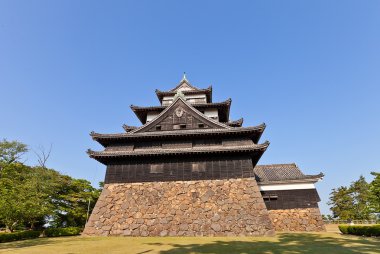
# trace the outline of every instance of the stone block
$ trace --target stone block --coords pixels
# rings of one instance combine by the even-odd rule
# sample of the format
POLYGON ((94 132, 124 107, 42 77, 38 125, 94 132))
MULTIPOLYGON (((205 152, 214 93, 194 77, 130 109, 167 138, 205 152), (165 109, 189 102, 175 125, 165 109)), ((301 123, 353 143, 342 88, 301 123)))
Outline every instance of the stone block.
POLYGON ((103 191, 87 224, 83 235, 108 235, 111 230, 111 235, 132 236, 233 236, 242 235, 246 236, 257 235, 273 235, 274 229, 255 179, 246 178, 244 179, 210 180, 190 181, 156 182, 125 184, 106 184, 103 191))

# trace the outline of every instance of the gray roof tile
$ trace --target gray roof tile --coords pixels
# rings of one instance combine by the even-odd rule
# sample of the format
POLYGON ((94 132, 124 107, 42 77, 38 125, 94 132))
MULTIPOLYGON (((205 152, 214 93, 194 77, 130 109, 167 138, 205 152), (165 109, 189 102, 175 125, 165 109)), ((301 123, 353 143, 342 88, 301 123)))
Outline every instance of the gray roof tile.
POLYGON ((262 183, 281 182, 303 180, 318 180, 325 176, 321 173, 317 175, 306 175, 303 173, 301 171, 295 163, 290 164, 281 164, 261 165, 257 165, 254 169, 255 176, 257 181, 262 183))

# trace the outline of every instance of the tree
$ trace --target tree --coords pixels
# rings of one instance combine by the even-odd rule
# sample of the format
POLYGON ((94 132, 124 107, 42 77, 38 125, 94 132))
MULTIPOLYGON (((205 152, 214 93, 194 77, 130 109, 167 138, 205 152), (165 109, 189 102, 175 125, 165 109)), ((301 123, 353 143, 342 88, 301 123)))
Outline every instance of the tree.
POLYGON ((54 226, 59 227, 76 226, 83 227, 86 223, 88 206, 90 205, 90 213, 94 207, 96 202, 99 197, 101 192, 101 188, 97 189, 91 186, 90 182, 86 180, 80 179, 75 179, 68 176, 62 176, 61 185, 58 191, 57 196, 54 197, 55 209, 54 222, 54 226))
POLYGON ((6 226, 7 230, 12 232, 19 222, 20 223, 23 219, 22 212, 24 203, 26 199, 23 195, 25 191, 18 189, 20 186, 20 180, 19 173, 21 164, 5 165, 1 165, 0 190, 0 221, 6 226))
POLYGON ((2 162, 6 164, 9 164, 14 162, 19 161, 23 154, 25 154, 28 150, 28 149, 27 145, 17 141, 8 141, 4 138, 0 143, 0 162, 2 162))
POLYGON ((54 210, 55 208, 53 203, 52 198, 56 192, 61 183, 60 178, 61 174, 55 170, 49 169, 42 167, 37 166, 30 169, 27 175, 27 179, 24 184, 24 188, 28 191, 27 198, 25 205, 27 209, 23 212, 24 221, 28 224, 30 228, 34 229, 37 222, 41 225, 45 224, 46 217, 54 215, 54 210))
POLYGON ((9 231, 13 231, 16 227, 21 226, 33 228, 37 225, 43 226, 47 221, 52 225, 57 227, 66 226, 84 226, 86 222, 88 209, 92 210, 100 194, 102 187, 98 189, 92 187, 89 181, 81 179, 77 179, 62 174, 55 170, 46 168, 46 162, 50 155, 51 148, 47 151, 41 146, 40 153, 36 153, 38 157, 39 166, 31 167, 19 162, 22 155, 29 150, 25 144, 15 141, 10 142, 4 139, 0 144, 0 225, 5 225, 9 231))
POLYGON ((351 219, 362 220, 370 219, 371 215, 371 212, 369 208, 369 185, 362 175, 358 180, 351 183, 349 187, 342 186, 336 189, 333 189, 330 195, 330 201, 327 203, 332 206, 330 209, 333 213, 333 217, 345 220, 351 219))
POLYGON ((369 186, 369 200, 371 212, 375 213, 380 214, 380 173, 375 172, 371 172, 371 174, 375 177, 369 186))
POLYGON ((49 150, 46 150, 43 146, 39 146, 38 149, 38 151, 34 151, 35 155, 37 156, 37 160, 40 167, 45 168, 46 168, 46 163, 50 156, 52 148, 52 143, 49 148, 49 150))
POLYGON ((87 215, 88 203, 90 200, 90 211, 92 210, 100 194, 101 189, 97 189, 91 186, 90 182, 82 179, 75 179, 69 176, 61 174, 54 170, 37 166, 33 167, 27 166, 21 163, 16 162, 9 164, 2 163, 2 167, 0 181, 0 224, 4 224, 8 230, 12 232, 18 226, 28 227, 33 229, 37 225, 43 226, 47 221, 52 225, 57 227, 68 226, 85 226, 87 215))
POLYGON ((330 196, 330 200, 328 204, 333 206, 329 209, 332 211, 334 219, 335 218, 339 218, 343 220, 345 220, 349 219, 353 217, 352 209, 353 205, 354 202, 349 189, 346 187, 342 186, 340 187, 331 191, 330 196))
POLYGON ((369 184, 368 184, 363 176, 360 176, 358 180, 353 182, 350 186, 350 191, 354 201, 353 208, 353 219, 361 220, 365 220, 370 219, 369 198, 369 184))
POLYGON ((50 199, 59 183, 58 177, 59 173, 53 170, 27 166, 21 163, 13 163, 7 164, 2 168, 2 175, 0 179, 0 219, 6 226, 8 230, 12 232, 16 226, 28 224, 33 229, 36 222, 40 222, 44 223, 44 218, 49 215, 52 215, 54 210, 50 199))

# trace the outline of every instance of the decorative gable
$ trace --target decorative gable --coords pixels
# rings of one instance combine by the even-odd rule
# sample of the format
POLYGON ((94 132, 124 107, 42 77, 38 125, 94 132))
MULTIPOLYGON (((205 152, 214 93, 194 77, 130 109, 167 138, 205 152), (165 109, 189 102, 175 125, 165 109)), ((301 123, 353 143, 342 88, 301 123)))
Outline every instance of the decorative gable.
POLYGON ((186 77, 186 76, 185 72, 184 75, 182 79, 178 85, 170 91, 172 92, 185 91, 195 91, 199 90, 199 89, 190 84, 186 77))
MULTIPOLYGON (((148 123, 144 125, 138 129, 132 131, 131 133, 151 132, 160 131, 188 130, 201 129, 208 129, 212 128, 223 129, 223 128, 227 129, 232 127, 230 127, 207 117, 184 100, 182 96, 176 96, 174 102, 168 107, 159 115, 154 119, 148 123)), ((178 94, 182 94, 179 91, 178 94)))
POLYGON ((195 90, 193 87, 189 86, 190 85, 186 82, 182 83, 176 90, 177 91, 184 91, 195 90))

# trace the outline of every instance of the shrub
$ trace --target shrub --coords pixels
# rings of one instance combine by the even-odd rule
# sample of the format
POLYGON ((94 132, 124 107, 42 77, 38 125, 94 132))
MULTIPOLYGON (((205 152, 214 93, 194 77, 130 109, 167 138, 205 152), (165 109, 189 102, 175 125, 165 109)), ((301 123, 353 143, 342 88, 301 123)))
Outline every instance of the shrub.
POLYGON ((48 237, 53 237, 66 236, 70 236, 79 235, 81 232, 81 228, 75 227, 69 227, 65 228, 49 228, 44 231, 44 235, 48 237))
POLYGON ((40 236, 41 232, 39 231, 19 231, 21 232, 8 233, 4 233, 0 234, 0 243, 15 241, 20 240, 37 238, 40 236))
POLYGON ((348 229, 349 225, 339 225, 338 227, 340 231, 344 234, 348 234, 348 229))
POLYGON ((380 225, 365 226, 359 225, 339 225, 339 229, 343 234, 347 234, 363 236, 380 236, 380 225))

